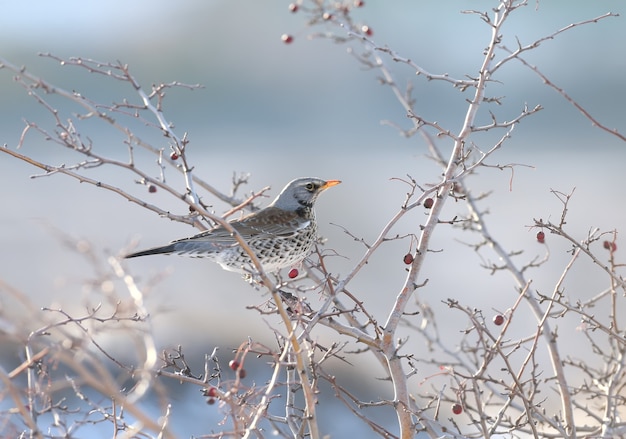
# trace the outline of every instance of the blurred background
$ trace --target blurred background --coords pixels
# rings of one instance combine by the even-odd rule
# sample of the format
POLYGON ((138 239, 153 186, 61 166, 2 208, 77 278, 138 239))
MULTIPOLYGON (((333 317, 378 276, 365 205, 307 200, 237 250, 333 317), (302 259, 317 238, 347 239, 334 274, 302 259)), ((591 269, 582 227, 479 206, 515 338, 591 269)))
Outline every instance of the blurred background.
MULTIPOLYGON (((389 88, 379 84, 377 71, 368 70, 346 51, 360 47, 308 36, 334 27, 308 27, 305 14, 288 12, 288 0, 137 1, 84 2, 64 0, 4 2, 0 19, 1 56, 56 85, 106 103, 134 93, 119 82, 40 57, 40 53, 124 62, 147 91, 153 83, 177 81, 205 86, 197 90, 173 89, 166 96, 164 111, 178 134, 189 133, 188 155, 200 177, 228 193, 233 173, 250 173, 246 194, 271 185, 271 198, 291 179, 305 175, 344 181, 322 196, 316 208, 322 234, 343 258, 335 258, 329 270, 340 276, 347 273, 365 249, 341 228, 370 243, 402 205, 408 187, 392 179, 412 176, 422 186, 438 182, 441 170, 430 160, 421 137, 405 138, 385 120, 406 128, 412 126, 389 88), (294 36, 291 45, 281 42, 283 32, 294 36)), ((488 164, 523 163, 513 172, 485 168, 467 181, 474 192, 493 191, 481 206, 489 211, 490 230, 509 250, 524 250, 520 264, 546 252, 528 227, 535 217, 559 221, 562 206, 550 190, 575 193, 569 206, 569 233, 581 240, 594 226, 606 230, 624 228, 626 213, 623 200, 625 143, 591 125, 577 110, 520 63, 511 62, 488 88, 489 95, 502 97, 501 105, 488 108, 504 121, 516 117, 525 104, 545 109, 522 122, 488 164)), ((87 242, 98 256, 118 255, 135 239, 144 248, 196 233, 189 226, 168 221, 117 196, 61 175, 31 179, 40 170, 0 153, 0 277, 26 294, 37 307, 54 306, 81 311, 90 293, 83 282, 95 274, 81 255, 64 244, 61 233, 87 242)), ((626 133, 626 28, 623 18, 626 8, 622 1, 573 2, 561 1, 531 3, 513 15, 503 30, 506 47, 529 43, 570 24, 612 12, 622 15, 572 29, 523 56, 605 125, 626 133)), ((262 303, 266 298, 233 275, 206 261, 154 256, 125 263, 141 281, 166 274, 148 293, 148 309, 156 309, 154 320, 159 347, 185 345, 195 366, 202 365, 203 353, 221 345, 224 358, 252 333, 268 344, 273 342, 266 320, 245 305, 262 303)), ((476 75, 491 31, 476 15, 460 13, 464 9, 490 10, 495 2, 367 0, 352 18, 371 27, 375 43, 388 46, 433 73, 460 78, 476 75)), ((490 276, 479 264, 487 262, 457 241, 474 242, 479 238, 440 226, 432 245, 445 251, 432 254, 422 275, 430 281, 420 292, 436 308, 449 296, 477 308, 506 310, 515 301, 515 290, 507 273, 490 276)), ((409 240, 398 240, 385 245, 351 285, 351 291, 383 322, 404 278, 403 256, 409 249, 409 240)), ((461 127, 471 90, 461 94, 447 83, 429 82, 401 64, 389 62, 401 87, 412 80, 418 113, 454 131, 461 127)), ((0 143, 16 148, 26 120, 53 128, 49 115, 12 80, 14 73, 0 69, 0 143)), ((220 416, 194 393, 192 397, 180 397, 186 413, 173 413, 173 430, 184 437, 212 429, 220 416)), ((535 289, 549 293, 568 259, 568 244, 547 238, 551 262, 531 275, 535 289)), ((581 263, 568 284, 572 297, 590 297, 606 287, 608 281, 597 268, 581 263)), ((125 158, 124 137, 102 124, 85 125, 82 134, 94 140, 94 150, 125 158)), ((61 148, 34 135, 27 138, 21 152, 54 165, 73 160, 61 148)), ((186 206, 162 193, 152 195, 139 186, 137 194, 178 214, 186 214, 186 206)), ((418 208, 395 228, 398 234, 417 233, 425 213, 418 208)), ((98 170, 96 175, 106 181, 131 180, 113 170, 98 170)), ((486 151, 501 132, 474 139, 486 151)), ((327 426, 336 438, 355 426, 336 424, 327 426)), ((75 106, 54 98, 54 103, 70 118, 75 106)), ((449 203, 448 217, 465 213, 462 203, 449 203)), ((183 191, 183 179, 170 171, 169 182, 183 191)), ((168 148, 157 131, 150 133, 155 146, 168 148)), ((575 334, 576 321, 565 323, 562 332, 575 334)), ((220 214, 227 206, 206 198, 220 214)), ((450 324, 449 335, 457 338, 460 329, 450 324)), ((489 124, 489 115, 484 109, 478 121, 489 124)), ((519 334, 528 334, 529 327, 519 327, 519 334)), ((449 151, 447 140, 442 140, 441 149, 449 151)), ((12 309, 5 296, 4 311, 12 309)), ((322 330, 319 341, 329 342, 322 330)))

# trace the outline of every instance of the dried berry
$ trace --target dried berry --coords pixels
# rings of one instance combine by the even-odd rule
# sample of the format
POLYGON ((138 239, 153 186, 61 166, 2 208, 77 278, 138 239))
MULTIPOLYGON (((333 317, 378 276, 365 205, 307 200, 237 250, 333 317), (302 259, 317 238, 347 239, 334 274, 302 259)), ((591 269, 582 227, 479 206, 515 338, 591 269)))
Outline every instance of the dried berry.
POLYGON ((611 252, 615 252, 617 248, 616 243, 614 242, 608 241, 604 241, 603 243, 603 247, 611 252))

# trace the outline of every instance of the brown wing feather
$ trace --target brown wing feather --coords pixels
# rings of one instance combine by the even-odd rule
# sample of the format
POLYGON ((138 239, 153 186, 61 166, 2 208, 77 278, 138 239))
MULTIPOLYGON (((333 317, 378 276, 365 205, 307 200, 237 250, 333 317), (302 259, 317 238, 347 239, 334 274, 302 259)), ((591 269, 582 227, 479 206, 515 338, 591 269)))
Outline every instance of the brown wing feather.
MULTIPOLYGON (((253 238, 268 237, 277 236, 286 237, 294 235, 297 231, 309 224, 310 220, 301 217, 295 212, 288 212, 278 208, 273 207, 269 207, 257 213, 246 216, 241 219, 230 222, 233 228, 238 231, 245 240, 249 240, 253 238)), ((191 237, 173 241, 173 243, 182 243, 188 241, 205 241, 210 242, 220 247, 228 247, 233 245, 237 245, 236 241, 228 230, 221 226, 215 228, 191 237)))

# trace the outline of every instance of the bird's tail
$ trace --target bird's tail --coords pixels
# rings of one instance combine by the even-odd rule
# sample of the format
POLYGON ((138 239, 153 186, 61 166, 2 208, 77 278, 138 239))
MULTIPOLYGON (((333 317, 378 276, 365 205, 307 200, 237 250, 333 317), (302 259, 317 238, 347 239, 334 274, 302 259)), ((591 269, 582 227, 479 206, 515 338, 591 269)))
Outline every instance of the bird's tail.
POLYGON ((127 259, 130 258, 152 255, 161 254, 168 254, 172 253, 176 251, 174 244, 169 244, 169 245, 158 247, 151 248, 126 255, 123 257, 127 259))

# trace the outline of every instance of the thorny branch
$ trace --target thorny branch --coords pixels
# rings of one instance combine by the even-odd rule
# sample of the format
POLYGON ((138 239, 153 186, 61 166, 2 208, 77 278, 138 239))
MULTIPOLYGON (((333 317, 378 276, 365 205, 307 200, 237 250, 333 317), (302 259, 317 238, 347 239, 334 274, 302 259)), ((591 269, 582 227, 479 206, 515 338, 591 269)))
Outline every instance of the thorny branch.
MULTIPOLYGON (((185 151, 192 145, 186 134, 179 137, 165 115, 165 91, 173 87, 194 89, 199 86, 174 83, 156 85, 147 93, 131 74, 127 64, 42 55, 57 62, 130 85, 140 102, 125 99, 111 105, 100 104, 77 92, 65 91, 0 58, 0 67, 14 71, 17 81, 53 117, 53 131, 28 121, 16 148, 22 148, 33 131, 59 146, 73 151, 84 157, 73 164, 51 165, 5 146, 0 151, 45 171, 35 177, 62 174, 117 194, 164 217, 205 229, 202 219, 227 228, 252 258, 260 284, 273 297, 269 305, 249 307, 264 315, 278 313, 285 329, 271 328, 279 348, 267 347, 250 339, 235 350, 234 379, 226 379, 215 351, 205 357, 204 372, 194 372, 180 347, 163 353, 159 367, 151 323, 141 287, 116 259, 109 259, 111 277, 121 282, 132 301, 132 314, 123 314, 116 304, 107 313, 98 305, 79 318, 61 309, 47 312, 62 319, 44 322, 25 342, 26 359, 10 373, 0 372, 1 379, 31 437, 44 437, 37 426, 43 412, 67 413, 67 409, 47 395, 43 384, 53 376, 52 364, 63 363, 76 375, 71 384, 76 394, 86 399, 79 387, 88 386, 113 399, 107 414, 117 438, 120 429, 139 435, 146 429, 169 438, 170 403, 163 404, 160 422, 152 420, 138 404, 151 388, 158 389, 157 376, 197 386, 210 405, 218 402, 231 427, 205 437, 261 437, 268 426, 278 437, 322 437, 317 410, 320 380, 329 384, 340 402, 377 436, 408 439, 422 432, 430 437, 485 437, 527 434, 536 437, 577 437, 580 433, 613 437, 626 431, 623 417, 626 353, 620 313, 625 285, 616 256, 617 232, 592 229, 584 240, 576 240, 566 228, 570 194, 553 191, 563 205, 559 223, 535 219, 533 226, 571 243, 571 258, 548 296, 532 289, 531 273, 543 268, 550 254, 519 263, 522 251, 507 251, 492 233, 479 206, 486 199, 472 193, 468 178, 483 168, 514 169, 518 164, 496 165, 490 163, 519 123, 543 109, 524 105, 516 117, 504 121, 488 108, 504 99, 486 95, 486 87, 505 64, 518 60, 579 110, 594 125, 626 141, 617 129, 608 129, 540 71, 519 56, 572 29, 616 16, 613 12, 572 24, 510 51, 502 42, 510 15, 528 2, 504 0, 489 12, 462 11, 477 16, 490 32, 479 70, 463 79, 431 72, 413 60, 378 42, 350 15, 362 2, 297 1, 291 8, 303 8, 311 26, 325 25, 333 30, 313 35, 351 44, 349 52, 365 67, 378 72, 380 83, 389 88, 413 125, 403 135, 420 134, 442 173, 438 182, 411 182, 407 198, 373 240, 358 239, 345 228, 351 238, 362 241, 365 248, 346 275, 331 274, 329 253, 320 250, 304 265, 305 275, 286 282, 269 277, 243 238, 223 219, 241 210, 252 210, 267 187, 241 201, 234 196, 247 177, 233 178, 230 196, 197 177, 185 151), (448 298, 444 315, 416 293, 429 283, 424 268, 435 232, 449 225, 480 236, 481 242, 471 246, 482 260, 489 251, 501 262, 484 265, 491 274, 505 270, 512 274, 516 286, 512 305, 499 315, 503 321, 492 328, 481 310, 448 298), (381 247, 397 239, 412 239, 405 278, 379 324, 368 302, 355 289, 356 281, 381 247), (416 109, 413 86, 401 91, 391 65, 408 69, 421 79, 449 83, 460 92, 472 91, 460 129, 451 129, 416 109), (359 355, 373 356, 394 396, 366 402, 327 369, 331 360, 358 366, 359 355), (88 177, 83 172, 103 165, 125 170, 141 185, 154 185, 191 207, 191 215, 175 215, 136 196, 123 187, 88 177), (88 324, 107 329, 111 324, 145 325, 134 340, 140 348, 140 367, 131 367, 109 353, 88 324), (581 318, 581 330, 595 354, 608 366, 602 370, 568 357, 558 339, 557 320, 569 315, 581 318), (572 303, 565 292, 565 282, 585 257, 608 276, 609 287, 589 300, 572 303), (99 147, 81 133, 77 121, 95 117, 123 133, 129 161, 120 161, 97 153, 99 147), (132 118, 164 134, 174 160, 111 115, 132 118), (243 363, 254 356, 267 360, 269 374, 266 383, 245 385, 243 363), (80 105, 86 112, 66 121, 45 97, 51 93, 80 105), (415 214, 428 198, 427 217, 409 235, 395 233, 400 221, 415 214), (461 318, 468 324, 458 340, 450 341, 440 335, 441 322, 448 318, 461 318), (72 342, 72 349, 85 344, 96 348, 79 361, 63 343, 45 343, 51 331, 72 342), (212 213, 197 190, 203 190, 232 207, 223 217, 212 213), (104 359, 135 380, 131 389, 121 392, 113 374, 100 363, 104 359), (444 208, 450 197, 467 205, 467 217, 443 220, 444 208), (156 157, 159 177, 153 177, 139 164, 136 146, 156 157), (398 425, 390 428, 368 416, 368 410, 394 409, 398 425), (475 134, 498 129, 502 136, 487 148, 479 146, 475 134), (171 167, 182 174, 186 191, 176 191, 164 177, 171 167), (315 338, 322 325, 340 339, 327 348, 315 338), (28 405, 24 403, 15 379, 25 372, 28 377, 28 405), (467 416, 467 424, 456 417, 443 420, 444 403, 454 404, 453 414, 467 416), (577 387, 572 379, 572 368, 587 374, 589 382, 577 387), (610 255, 607 264, 592 245, 610 235, 603 245, 610 255), (420 376, 420 385, 433 381, 431 391, 413 388, 410 378, 420 376), (416 350, 399 328, 424 341, 416 350), (544 349, 549 353, 551 372, 538 360, 544 349), (441 372, 424 378, 423 366, 438 366, 441 372), (598 424, 591 427, 576 421, 579 412, 598 424), (272 409, 284 390, 283 415, 272 409), (476 125, 480 112, 488 113, 492 123, 476 125), (533 327, 521 325, 527 310, 534 316, 533 327), (609 317, 592 312, 608 301, 609 317), (552 390, 560 402, 560 410, 551 409, 552 390), (599 410, 586 402, 593 399, 604 404, 599 410), (319 304, 311 306, 312 291, 319 295, 319 304), (124 420, 125 410, 134 420, 124 420)), ((0 290, 11 289, 0 282, 0 290)))

